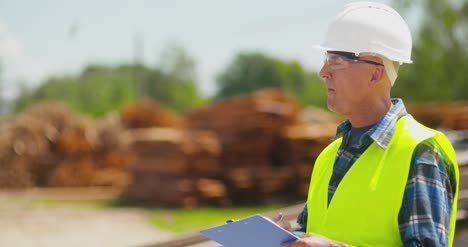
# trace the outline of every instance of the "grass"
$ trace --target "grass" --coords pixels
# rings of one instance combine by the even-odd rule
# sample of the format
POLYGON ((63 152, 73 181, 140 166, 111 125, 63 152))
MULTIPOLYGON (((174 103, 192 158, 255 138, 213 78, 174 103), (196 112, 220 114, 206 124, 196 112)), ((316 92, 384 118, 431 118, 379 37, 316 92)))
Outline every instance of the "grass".
POLYGON ((223 224, 230 219, 239 219, 256 214, 270 212, 278 209, 284 207, 284 205, 275 205, 273 206, 257 206, 251 207, 229 208, 207 208, 185 209, 154 209, 151 215, 150 220, 151 224, 157 228, 175 233, 179 233, 195 231, 217 225, 223 224))

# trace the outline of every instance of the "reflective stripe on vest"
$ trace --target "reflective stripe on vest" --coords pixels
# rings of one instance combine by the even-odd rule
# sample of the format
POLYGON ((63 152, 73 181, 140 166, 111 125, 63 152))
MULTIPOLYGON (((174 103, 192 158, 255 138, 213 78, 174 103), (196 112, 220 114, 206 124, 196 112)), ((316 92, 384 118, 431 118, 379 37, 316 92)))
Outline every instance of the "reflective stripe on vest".
POLYGON ((368 148, 356 161, 341 181, 328 207, 327 208, 328 188, 337 152, 342 142, 342 138, 337 139, 324 150, 317 159, 312 175, 307 204, 308 208, 307 232, 321 235, 334 240, 356 246, 402 246, 402 243, 399 230, 398 217, 408 176, 413 152, 418 143, 432 137, 436 140, 452 162, 457 182, 451 217, 449 244, 451 247, 453 240, 455 227, 458 192, 458 168, 453 147, 445 136, 416 122, 410 115, 398 119, 394 134, 386 150, 381 149, 376 143, 371 144, 368 148))

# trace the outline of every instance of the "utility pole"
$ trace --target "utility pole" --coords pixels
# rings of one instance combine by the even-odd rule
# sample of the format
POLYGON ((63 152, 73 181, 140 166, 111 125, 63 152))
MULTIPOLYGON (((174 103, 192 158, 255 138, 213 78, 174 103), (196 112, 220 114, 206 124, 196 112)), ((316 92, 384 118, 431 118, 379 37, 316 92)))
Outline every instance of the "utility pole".
POLYGON ((0 117, 4 116, 6 113, 6 102, 4 96, 5 93, 3 92, 5 91, 3 83, 3 64, 1 58, 0 59, 0 117))
POLYGON ((136 93, 136 97, 137 101, 141 99, 143 97, 147 95, 146 80, 144 76, 143 50, 143 40, 139 35, 135 35, 134 38, 133 45, 134 43, 134 73, 135 77, 136 93))

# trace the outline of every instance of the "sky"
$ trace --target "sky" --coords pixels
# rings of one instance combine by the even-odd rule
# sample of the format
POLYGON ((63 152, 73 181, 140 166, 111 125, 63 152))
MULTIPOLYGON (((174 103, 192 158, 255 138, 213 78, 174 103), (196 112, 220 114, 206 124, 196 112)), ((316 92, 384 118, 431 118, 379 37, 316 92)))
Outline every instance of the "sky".
MULTIPOLYGON (((0 87, 4 97, 13 97, 19 81, 24 81, 30 86, 36 86, 50 76, 69 75, 78 75, 87 64, 96 64, 115 65, 134 62, 137 53, 145 65, 151 66, 159 64, 162 51, 174 43, 183 47, 196 64, 197 81, 202 93, 208 97, 216 91, 215 78, 233 59, 240 52, 258 51, 288 61, 297 60, 308 70, 318 70, 323 60, 323 53, 313 47, 322 42, 328 24, 345 4, 354 1, 338 0, 167 0, 39 0, 0 0, 0 87), (140 45, 140 52, 136 52, 135 45, 137 39, 140 45)), ((390 0, 376 1, 390 4, 390 0)))

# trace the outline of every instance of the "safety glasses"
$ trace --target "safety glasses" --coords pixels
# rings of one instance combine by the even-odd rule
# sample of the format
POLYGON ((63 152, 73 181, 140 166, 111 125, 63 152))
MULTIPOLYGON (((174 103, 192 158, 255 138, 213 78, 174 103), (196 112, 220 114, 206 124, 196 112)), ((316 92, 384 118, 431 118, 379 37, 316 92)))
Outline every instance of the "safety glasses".
POLYGON ((329 51, 325 53, 324 65, 325 64, 327 64, 333 66, 339 66, 341 67, 348 64, 344 62, 363 63, 365 63, 380 66, 384 66, 383 64, 376 62, 368 60, 362 59, 355 54, 354 53, 337 51, 329 51))

